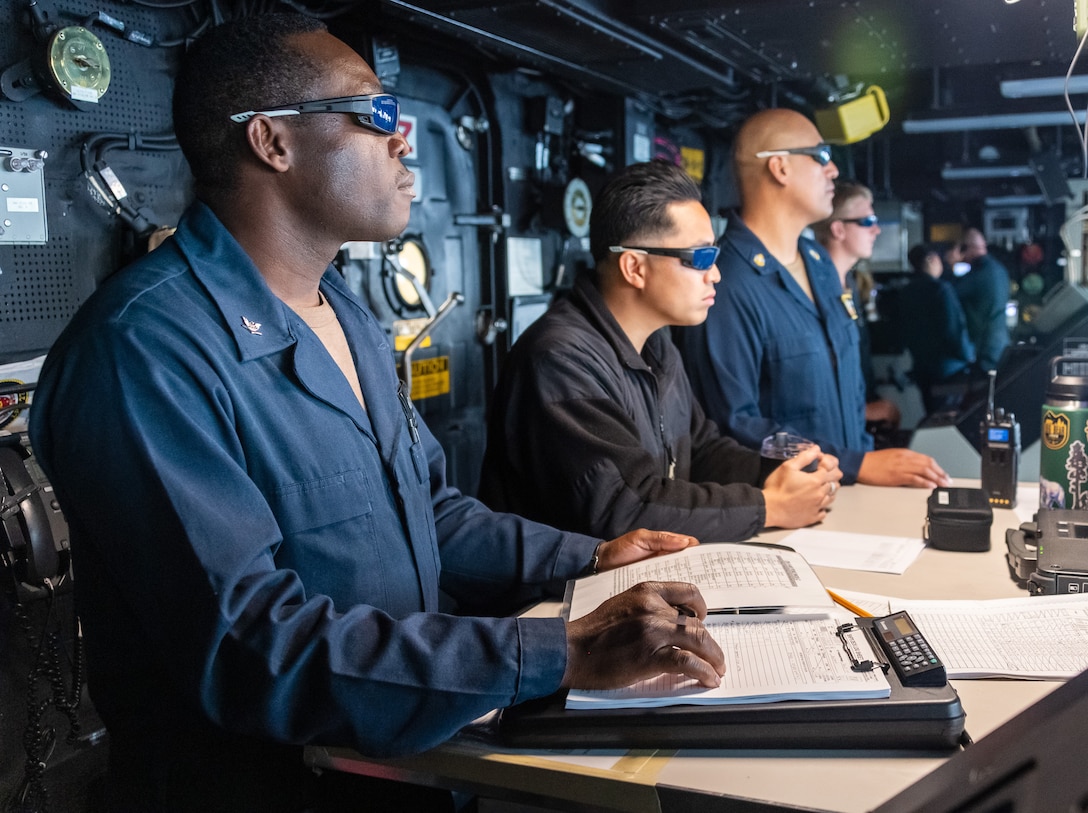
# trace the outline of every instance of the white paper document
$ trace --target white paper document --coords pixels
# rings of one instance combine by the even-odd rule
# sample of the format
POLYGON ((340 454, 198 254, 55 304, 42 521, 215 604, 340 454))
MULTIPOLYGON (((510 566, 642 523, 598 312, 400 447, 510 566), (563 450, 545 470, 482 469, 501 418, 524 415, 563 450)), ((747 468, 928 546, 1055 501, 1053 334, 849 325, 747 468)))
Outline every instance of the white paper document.
POLYGON ((1008 677, 1038 679, 1068 679, 1088 669, 1088 595, 1062 595, 971 601, 963 600, 929 601, 890 599, 891 611, 906 610, 944 664, 950 678, 1008 677))
POLYGON ((591 612, 606 600, 643 581, 677 581, 697 584, 710 611, 794 607, 828 608, 833 604, 818 577, 801 555, 784 547, 771 545, 728 543, 709 543, 649 559, 575 581, 569 591, 569 619, 574 620, 591 612))
POLYGON ((1088 669, 1088 595, 1036 596, 983 600, 911 600, 845 590, 835 591, 875 616, 906 610, 944 664, 949 678, 963 679, 996 677, 1063 680, 1088 669))
POLYGON ((920 535, 916 538, 839 532, 810 529, 798 529, 784 538, 781 543, 796 550, 812 565, 897 574, 902 574, 924 549, 925 545, 920 535))
POLYGON ((838 622, 830 616, 726 615, 707 617, 706 626, 725 654, 726 672, 719 687, 709 690, 679 675, 662 675, 619 690, 570 691, 566 708, 593 708, 652 707, 682 704, 717 704, 774 702, 784 700, 877 698, 890 696, 890 685, 880 668, 865 672, 852 671, 852 659, 872 658, 872 648, 857 629, 847 633, 845 640, 836 635, 838 622))
POLYGON ((1019 483, 1017 487, 1017 505, 1013 510, 1021 523, 1033 521, 1035 513, 1039 510, 1040 489, 1037 483, 1019 483))

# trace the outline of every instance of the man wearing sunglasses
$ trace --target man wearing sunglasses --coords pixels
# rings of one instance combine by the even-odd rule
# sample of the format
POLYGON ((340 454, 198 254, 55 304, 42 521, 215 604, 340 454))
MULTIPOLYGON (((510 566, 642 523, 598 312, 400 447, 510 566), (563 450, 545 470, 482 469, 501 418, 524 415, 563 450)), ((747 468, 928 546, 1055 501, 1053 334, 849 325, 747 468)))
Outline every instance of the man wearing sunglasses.
POLYGON ((814 124, 798 112, 772 108, 755 114, 739 128, 734 143, 734 169, 742 205, 731 217, 719 244, 722 279, 716 300, 704 324, 682 329, 677 336, 695 393, 711 419, 745 445, 759 449, 762 439, 785 430, 814 441, 839 459, 844 482, 931 487, 950 484, 946 474, 931 458, 905 449, 873 450, 873 438, 865 431, 865 397, 853 303, 845 301, 837 269, 819 243, 802 236, 807 226, 831 216, 837 169, 814 124))
POLYGON ((709 216, 701 202, 699 187, 676 165, 656 161, 626 166, 599 193, 591 211, 590 241, 596 269, 580 273, 568 298, 559 300, 519 338, 506 362, 493 401, 479 496, 491 506, 561 527, 606 537, 642 526, 691 534, 707 541, 745 540, 766 526, 795 528, 821 521, 833 500, 841 474, 833 456, 812 448, 778 466, 723 436, 694 399, 678 353, 669 336, 668 326, 701 324, 714 300, 718 253, 709 216))
POLYGON ((857 269, 858 262, 871 258, 876 239, 880 232, 879 220, 873 208, 873 193, 865 186, 857 182, 838 180, 836 184, 831 217, 812 225, 813 232, 830 257, 838 273, 844 296, 848 295, 853 308, 854 322, 859 332, 862 373, 864 378, 866 399, 865 414, 867 426, 873 427, 879 441, 881 431, 897 429, 900 421, 900 412, 894 402, 881 398, 877 391, 871 357, 871 339, 866 316, 866 307, 872 287, 872 276, 857 269))
POLYGON ((330 264, 345 241, 389 241, 408 225, 414 176, 402 163, 408 144, 397 131, 397 105, 359 54, 301 15, 255 15, 208 31, 185 54, 173 97, 177 138, 192 169, 198 198, 167 242, 99 289, 57 342, 42 370, 32 416, 32 442, 68 520, 92 697, 110 732, 110 809, 121 811, 443 810, 374 782, 360 789, 333 771, 319 777, 303 765, 303 744, 348 745, 370 755, 417 752, 438 744, 484 712, 569 687, 616 688, 662 673, 685 674, 708 686, 719 685, 725 658, 702 626, 706 605, 692 584, 662 583, 632 588, 581 619, 501 617, 528 600, 559 594, 567 579, 695 544, 691 537, 642 530, 605 542, 490 511, 446 484, 443 452, 399 386, 386 333, 330 264), (439 590, 457 602, 462 616, 440 611, 439 590), (696 616, 677 626, 679 607, 696 616))

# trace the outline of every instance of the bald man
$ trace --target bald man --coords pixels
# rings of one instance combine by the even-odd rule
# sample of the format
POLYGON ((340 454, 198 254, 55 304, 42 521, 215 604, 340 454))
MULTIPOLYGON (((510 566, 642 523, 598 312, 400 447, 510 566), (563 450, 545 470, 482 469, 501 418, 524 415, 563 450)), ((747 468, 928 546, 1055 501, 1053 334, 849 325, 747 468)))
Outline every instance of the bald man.
POLYGON ((838 271, 824 248, 801 234, 807 226, 830 216, 838 171, 815 126, 799 112, 773 108, 753 115, 738 131, 734 145, 734 167, 741 199, 741 209, 729 218, 718 263, 722 278, 705 324, 681 329, 677 336, 694 389, 707 414, 739 441, 758 449, 763 438, 783 429, 804 436, 839 458, 844 482, 931 488, 951 481, 934 459, 903 448, 874 451, 872 437, 865 432, 865 400, 853 303, 843 295, 838 271))

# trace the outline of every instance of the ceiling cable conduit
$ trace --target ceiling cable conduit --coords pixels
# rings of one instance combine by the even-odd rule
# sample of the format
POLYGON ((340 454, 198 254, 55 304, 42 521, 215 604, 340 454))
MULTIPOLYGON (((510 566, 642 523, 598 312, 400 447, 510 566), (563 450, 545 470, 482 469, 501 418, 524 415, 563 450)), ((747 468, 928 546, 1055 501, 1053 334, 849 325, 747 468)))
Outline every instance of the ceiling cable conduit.
MULTIPOLYGON (((797 74, 795 62, 792 68, 777 63, 765 53, 754 48, 740 36, 713 22, 707 24, 706 29, 720 38, 731 42, 743 51, 765 64, 770 77, 756 69, 744 65, 734 59, 730 59, 723 51, 712 47, 704 40, 687 31, 671 26, 666 19, 655 23, 659 29, 679 39, 698 51, 702 56, 724 65, 754 82, 764 83, 771 79, 795 78, 797 74)), ((685 61, 697 69, 709 74, 710 70, 707 65, 684 57, 685 61)))
MULTIPOLYGON (((598 12, 586 5, 579 5, 577 9, 570 3, 553 0, 537 0, 541 5, 550 8, 621 42, 638 49, 657 60, 661 60, 667 56, 702 74, 713 81, 730 85, 734 84, 733 76, 715 70, 706 64, 664 44, 612 17, 598 12)), ((735 66, 727 62, 727 67, 734 68, 735 66)))
POLYGON ((381 0, 386 5, 425 18, 434 24, 446 26, 458 32, 469 33, 520 53, 525 54, 580 75, 591 75, 596 81, 607 85, 624 95, 640 97, 645 95, 643 90, 630 84, 597 72, 589 71, 586 66, 513 40, 442 14, 402 0, 381 0))

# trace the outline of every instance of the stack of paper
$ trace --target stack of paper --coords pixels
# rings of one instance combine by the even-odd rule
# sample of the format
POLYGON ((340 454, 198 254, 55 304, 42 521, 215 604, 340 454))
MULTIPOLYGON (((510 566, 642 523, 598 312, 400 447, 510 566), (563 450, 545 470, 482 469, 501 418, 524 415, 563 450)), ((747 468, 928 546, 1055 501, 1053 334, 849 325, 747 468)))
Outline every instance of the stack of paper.
MULTIPOLYGON (((570 691, 565 707, 572 709, 634 707, 652 707, 681 704, 761 703, 788 700, 825 700, 889 697, 891 687, 880 668, 865 672, 851 671, 852 661, 836 632, 838 624, 833 618, 825 617, 764 615, 760 616, 708 616, 706 627, 725 653, 727 668, 720 687, 706 689, 694 681, 677 675, 664 675, 618 690, 570 691)), ((852 643, 854 647, 868 646, 864 641, 852 643)))
POLYGON ((780 545, 720 543, 705 544, 572 582, 567 589, 567 617, 574 620, 590 612, 607 599, 642 581, 679 581, 697 584, 711 613, 703 623, 725 653, 727 670, 720 687, 709 690, 682 676, 664 675, 618 690, 569 692, 567 708, 643 707, 682 704, 753 703, 808 699, 848 699, 889 696, 890 687, 880 668, 867 672, 852 672, 848 645, 858 658, 872 658, 872 650, 859 631, 847 633, 845 641, 836 634, 840 622, 832 617, 836 608, 819 578, 801 555, 780 545))
POLYGON ((650 581, 674 581, 694 583, 698 586, 710 611, 780 609, 784 607, 805 607, 829 609, 833 604, 821 581, 803 557, 792 549, 775 545, 730 543, 701 544, 675 553, 646 560, 568 583, 566 615, 571 621, 588 614, 606 600, 641 582, 650 581))
POLYGON ((1012 677, 1038 679, 1069 679, 1088 668, 1088 596, 1041 596, 981 601, 920 601, 892 600, 896 610, 906 609, 922 633, 945 663, 950 678, 1012 677))
POLYGON ((1037 596, 983 600, 912 600, 840 590, 852 601, 875 615, 906 610, 944 664, 949 678, 962 679, 999 677, 1050 680, 1068 679, 1088 669, 1088 595, 1037 596))

